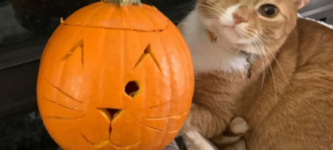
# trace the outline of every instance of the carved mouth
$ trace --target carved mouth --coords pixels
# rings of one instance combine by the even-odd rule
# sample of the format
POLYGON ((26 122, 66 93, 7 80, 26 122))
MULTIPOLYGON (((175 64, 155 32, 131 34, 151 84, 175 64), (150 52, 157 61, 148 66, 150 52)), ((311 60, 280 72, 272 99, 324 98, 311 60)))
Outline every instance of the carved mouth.
MULTIPOLYGON (((119 115, 121 111, 121 109, 106 109, 106 112, 109 113, 110 119, 110 123, 111 123, 115 120, 116 120, 117 116, 119 116, 119 115)), ((111 124, 109 125, 109 131, 111 137, 112 128, 111 124)))

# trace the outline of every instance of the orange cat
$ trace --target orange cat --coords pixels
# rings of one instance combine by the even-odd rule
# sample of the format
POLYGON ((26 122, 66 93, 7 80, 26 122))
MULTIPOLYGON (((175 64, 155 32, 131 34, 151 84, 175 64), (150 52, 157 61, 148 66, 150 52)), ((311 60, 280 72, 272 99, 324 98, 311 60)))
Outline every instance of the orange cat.
MULTIPOLYGON (((210 139, 221 149, 275 150, 329 150, 333 148, 333 30, 326 26, 306 19, 298 18, 297 11, 306 5, 309 0, 198 0, 196 9, 180 24, 179 28, 188 44, 191 51, 196 77, 196 86, 192 109, 187 121, 180 133, 186 133, 196 131, 206 138, 210 139), (245 119, 250 129, 245 135, 242 141, 248 147, 240 146, 220 147, 221 133, 225 131, 233 117, 241 117, 245 119)), ((204 146, 201 150, 207 150, 204 146)))

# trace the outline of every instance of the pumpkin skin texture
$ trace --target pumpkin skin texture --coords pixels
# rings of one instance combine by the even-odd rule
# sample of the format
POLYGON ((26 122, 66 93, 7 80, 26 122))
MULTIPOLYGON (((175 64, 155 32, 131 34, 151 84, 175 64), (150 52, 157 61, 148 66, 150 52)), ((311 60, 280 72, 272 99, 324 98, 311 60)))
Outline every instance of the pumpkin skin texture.
POLYGON ((132 5, 120 6, 111 3, 97 2, 79 10, 59 25, 46 46, 42 58, 38 78, 37 92, 39 109, 44 123, 49 133, 59 146, 65 150, 160 150, 169 144, 175 137, 182 126, 190 109, 194 87, 194 78, 192 62, 188 48, 179 31, 163 14, 153 7, 146 5, 136 6, 132 5))

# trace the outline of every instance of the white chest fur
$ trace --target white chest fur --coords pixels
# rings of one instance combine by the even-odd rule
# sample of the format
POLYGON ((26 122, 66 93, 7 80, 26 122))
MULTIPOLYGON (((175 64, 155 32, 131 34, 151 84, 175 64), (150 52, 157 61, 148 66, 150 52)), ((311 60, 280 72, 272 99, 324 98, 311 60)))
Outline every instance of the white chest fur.
POLYGON ((230 50, 231 45, 223 40, 219 40, 215 43, 211 42, 211 41, 205 29, 205 27, 200 20, 196 10, 195 10, 190 13, 188 17, 183 21, 181 29, 180 29, 188 45, 191 52, 194 68, 195 73, 211 71, 218 70, 226 72, 242 71, 247 69, 247 61, 245 55, 235 52, 230 50))

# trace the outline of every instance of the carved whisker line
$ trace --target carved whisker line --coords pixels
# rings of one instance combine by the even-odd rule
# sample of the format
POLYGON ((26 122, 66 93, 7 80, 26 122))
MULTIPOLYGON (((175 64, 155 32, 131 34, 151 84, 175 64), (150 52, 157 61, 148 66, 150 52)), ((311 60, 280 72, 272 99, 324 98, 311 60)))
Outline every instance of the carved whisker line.
POLYGON ((187 112, 186 112, 181 115, 176 116, 172 116, 158 117, 143 117, 143 119, 150 120, 158 120, 165 119, 176 118, 180 118, 187 114, 187 112))
POLYGON ((57 103, 59 106, 64 108, 69 109, 73 111, 80 112, 78 113, 83 113, 83 111, 77 110, 71 107, 70 107, 57 103))
POLYGON ((146 125, 141 123, 139 124, 141 125, 152 130, 160 132, 170 133, 174 133, 178 132, 178 130, 170 131, 157 129, 146 125))
POLYGON ((59 104, 57 102, 49 99, 43 95, 42 97, 48 101, 52 103, 59 104))
POLYGON ((78 110, 74 108, 67 106, 64 105, 59 103, 56 101, 51 100, 45 97, 45 96, 41 96, 48 101, 57 105, 66 109, 71 109, 69 110, 75 111, 80 113, 84 112, 79 110, 78 110))
POLYGON ((178 99, 186 95, 190 90, 189 88, 186 92, 183 92, 185 93, 180 96, 176 98, 174 98, 162 104, 160 104, 156 106, 150 107, 143 110, 146 110, 153 109, 161 106, 166 105, 176 100, 177 99, 178 99))
POLYGON ((82 104, 83 102, 76 99, 67 93, 62 90, 56 86, 54 85, 45 78, 45 81, 48 83, 58 91, 61 93, 74 101, 79 103, 82 104))
POLYGON ((86 137, 81 133, 82 138, 91 145, 95 146, 94 145, 96 144, 94 143, 87 139, 89 138, 86 137))
POLYGON ((84 117, 71 118, 67 117, 53 116, 43 116, 46 118, 50 119, 63 120, 79 120, 83 118, 84 117))
POLYGON ((149 128, 153 130, 162 132, 166 130, 163 130, 159 129, 152 127, 151 127, 140 122, 139 124, 145 127, 149 128))

